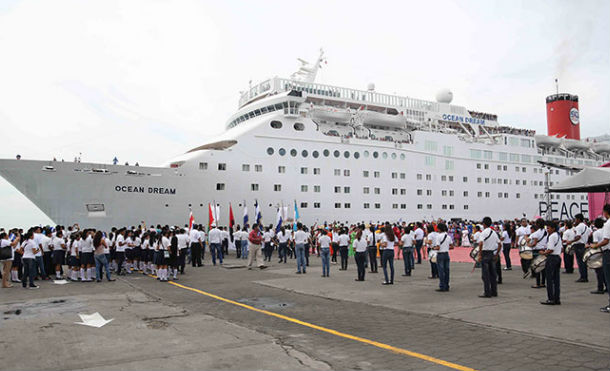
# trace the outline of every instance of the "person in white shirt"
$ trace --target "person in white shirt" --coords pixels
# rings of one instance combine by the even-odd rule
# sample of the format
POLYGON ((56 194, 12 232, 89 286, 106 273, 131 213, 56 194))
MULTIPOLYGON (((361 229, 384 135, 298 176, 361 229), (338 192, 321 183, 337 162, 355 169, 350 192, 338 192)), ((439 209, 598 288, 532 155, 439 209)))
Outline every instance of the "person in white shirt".
POLYGON ((381 238, 380 248, 381 252, 381 263, 383 268, 385 281, 381 284, 386 285, 393 285, 394 275, 394 245, 399 241, 392 228, 389 224, 386 224, 384 228, 384 232, 381 238), (390 265, 390 275, 388 276, 387 266, 390 265))
POLYGON ((203 261, 205 260, 206 240, 206 233, 203 225, 200 224, 198 228, 199 235, 199 239, 201 242, 201 256, 202 266, 204 265, 203 261))
POLYGON ((484 217, 482 222, 485 229, 479 234, 477 242, 480 249, 480 253, 478 256, 478 260, 481 264, 481 270, 484 287, 484 294, 479 296, 483 298, 497 297, 497 282, 496 259, 499 259, 499 253, 501 249, 500 239, 495 231, 491 227, 492 221, 490 217, 484 217))
POLYGON ((198 229, 193 226, 189 233, 190 247, 190 262, 193 267, 200 267, 203 265, 202 260, 202 254, 203 248, 202 244, 201 235, 198 229))
POLYGON ((331 245, 332 247, 332 255, 331 262, 335 263, 336 265, 337 260, 337 256, 339 249, 338 241, 340 229, 338 226, 333 226, 332 229, 331 237, 332 241, 331 245))
MULTIPOLYGON (((520 248, 523 240, 528 238, 531 233, 531 228, 528 223, 527 219, 523 218, 521 221, 521 226, 517 229, 515 233, 518 240, 517 243, 520 248)), ((531 265, 531 260, 527 260, 522 258, 520 260, 522 270, 524 274, 528 272, 531 265)))
POLYGON ((416 242, 415 247, 417 255, 417 264, 421 264, 422 259, 422 255, 421 251, 424 239, 424 232, 422 223, 418 222, 417 224, 417 228, 415 230, 415 238, 416 242))
POLYGON ((22 284, 23 288, 28 287, 27 281, 29 278, 29 288, 34 289, 40 288, 34 283, 34 279, 36 274, 35 261, 35 257, 37 253, 41 250, 39 244, 35 239, 33 231, 29 231, 25 236, 25 240, 22 246, 23 253, 22 258, 23 265, 24 269, 23 273, 22 284))
POLYGON ((117 266, 117 270, 116 268, 117 275, 124 275, 122 271, 125 259, 125 254, 127 243, 125 240, 125 229, 120 229, 117 235, 115 244, 116 250, 115 255, 117 266))
POLYGON ((46 274, 45 267, 43 260, 43 241, 45 237, 42 233, 42 229, 39 227, 35 227, 34 232, 34 242, 38 249, 35 255, 35 267, 37 274, 42 280, 46 280, 48 278, 46 274))
POLYGON ((584 222, 584 216, 581 214, 576 214, 574 222, 574 228, 575 236, 572 241, 572 249, 576 257, 576 261, 577 263, 580 276, 576 282, 588 282, 588 268, 583 260, 585 249, 585 245, 587 242, 589 234, 589 229, 584 222))
MULTIPOLYGON (((604 225, 604 221, 601 217, 594 220, 594 226, 596 229, 592 235, 592 240, 593 244, 589 245, 587 243, 586 248, 590 248, 592 246, 601 242, 604 238, 604 233, 603 229, 604 225)), ((591 292, 591 294, 603 294, 607 291, 607 286, 604 278, 603 267, 599 267, 594 269, 596 274, 597 284, 597 290, 591 292)))
POLYGON ((66 242, 63 238, 63 232, 59 229, 52 241, 53 247, 53 263, 55 266, 56 279, 61 279, 61 268, 65 263, 65 259, 67 248, 66 242))
POLYGON ((509 223, 505 223, 501 234, 502 250, 503 255, 505 260, 505 266, 504 270, 512 270, 512 264, 510 256, 511 249, 512 243, 512 239, 513 229, 509 223))
POLYGON ((222 243, 221 241, 223 256, 229 255, 228 254, 229 234, 229 233, 226 227, 222 227, 220 228, 222 235, 222 243))
POLYGON ((93 235, 93 231, 89 230, 84 231, 83 241, 81 244, 79 251, 80 255, 80 262, 81 266, 80 271, 80 275, 81 281, 86 282, 91 282, 93 273, 94 261, 93 235))
POLYGON ((449 250, 453 248, 451 239, 447 232, 447 227, 445 223, 439 223, 437 227, 439 231, 436 236, 433 245, 433 250, 438 251, 437 256, 437 261, 439 280, 439 288, 435 291, 442 292, 447 292, 450 288, 449 284, 450 278, 450 263, 449 250))
POLYGON ((0 248, 4 248, 8 247, 10 250, 10 255, 6 259, 2 260, 3 265, 2 276, 2 288, 9 288, 13 286, 8 283, 9 276, 14 279, 17 272, 13 273, 12 267, 15 254, 15 247, 19 246, 20 238, 18 233, 13 232, 12 231, 10 235, 5 232, 0 232, 0 248))
POLYGON ((296 256, 297 260, 297 274, 306 273, 305 245, 309 238, 309 234, 303 231, 303 225, 299 222, 297 225, 297 230, 294 235, 295 247, 296 256))
POLYGON ((241 237, 240 242, 241 253, 240 255, 242 260, 247 260, 248 258, 248 236, 247 225, 244 225, 239 233, 241 237))
POLYGON ((355 259, 357 266, 358 275, 357 276, 356 281, 365 281, 365 267, 367 251, 367 242, 363 232, 366 226, 362 225, 358 227, 355 237, 353 241, 353 246, 355 253, 355 259))
POLYGON ((209 231, 208 236, 212 258, 213 265, 216 265, 216 259, 218 256, 219 264, 223 265, 223 253, 221 244, 223 240, 223 235, 221 230, 217 228, 215 223, 211 224, 212 229, 209 231))
POLYGON ((40 236, 40 240, 42 249, 41 251, 42 257, 42 262, 44 269, 46 279, 50 279, 49 277, 53 271, 53 261, 52 257, 53 253, 52 237, 51 239, 52 233, 49 228, 46 228, 40 236))
POLYGON ((319 244, 322 263, 322 277, 329 277, 330 257, 330 251, 331 239, 328 235, 327 231, 321 228, 320 233, 318 240, 318 244, 319 244))
POLYGON ((414 247, 416 242, 415 238, 415 234, 411 227, 407 226, 402 228, 402 236, 400 241, 400 245, 402 249, 403 255, 403 259, 405 272, 402 276, 411 276, 411 273, 414 268, 413 264, 413 255, 414 247))
POLYGON ((188 234, 187 234, 185 229, 180 229, 180 230, 176 237, 177 238, 178 260, 177 264, 179 272, 184 275, 184 273, 186 262, 186 257, 188 254, 188 250, 190 239, 188 234))
POLYGON ((546 231, 548 236, 548 241, 544 249, 540 251, 540 254, 547 255, 545 266, 547 286, 547 300, 540 303, 544 305, 560 305, 560 276, 561 254, 563 247, 561 238, 557 230, 558 228, 557 223, 553 221, 546 221, 546 231))
POLYGON ((575 237, 575 234, 573 229, 573 225, 572 221, 566 221, 564 230, 562 234, 562 240, 564 249, 563 256, 563 260, 566 274, 572 274, 574 270, 574 253, 571 246, 568 251, 568 245, 571 245, 571 241, 573 241, 575 237))
MULTIPOLYGON (((539 218, 531 228, 536 230, 530 234, 529 239, 529 246, 533 248, 533 254, 534 260, 540 253, 540 251, 545 250, 548 242, 548 233, 545 228, 545 223, 543 219, 539 218)), ((541 288, 545 287, 546 277, 546 272, 543 268, 542 272, 536 273, 532 273, 536 280, 536 284, 531 286, 533 288, 541 288)))
POLYGON ((133 261, 132 265, 133 269, 139 271, 140 273, 144 270, 141 264, 142 260, 141 258, 142 254, 141 243, 142 243, 140 235, 141 231, 137 229, 134 233, 133 238, 132 261, 133 261))
MULTIPOLYGON (((605 282, 607 287, 610 282, 610 204, 605 204, 603 208, 603 215, 606 220, 603 226, 601 240, 591 245, 590 248, 602 248, 602 268, 605 282)), ((600 311, 606 313, 610 313, 610 289, 607 290, 609 297, 608 296, 609 301, 607 306, 600 308, 600 311)))
POLYGON ((368 260, 371 268, 370 273, 378 273, 377 250, 377 246, 378 240, 375 231, 375 226, 371 224, 369 228, 369 231, 366 236, 367 240, 368 260))
POLYGON ((157 256, 157 273, 158 279, 162 282, 167 282, 169 278, 168 267, 168 263, 170 256, 170 238, 169 240, 170 231, 166 229, 162 231, 159 243, 157 246, 157 251, 159 252, 157 256))
POLYGON ((341 264, 341 270, 347 270, 348 264, 348 248, 350 240, 348 234, 348 230, 345 226, 340 232, 338 239, 338 245, 340 254, 341 264))
POLYGON ((273 236, 272 230, 272 226, 270 227, 266 227, 264 232, 263 235, 263 240, 264 248, 263 246, 264 257, 264 261, 271 261, 272 254, 273 250, 272 240, 273 236))
POLYGON ((290 233, 286 231, 284 227, 282 226, 276 236, 279 245, 278 250, 279 259, 279 263, 283 263, 285 264, 287 263, 288 249, 288 243, 290 239, 290 233))
POLYGON ((433 262, 433 257, 438 255, 438 251, 434 250, 433 247, 435 243, 438 234, 435 230, 433 225, 431 224, 427 226, 427 234, 424 239, 424 247, 427 252, 431 270, 431 274, 427 279, 434 279, 439 277, 438 271, 438 267, 437 263, 433 262))

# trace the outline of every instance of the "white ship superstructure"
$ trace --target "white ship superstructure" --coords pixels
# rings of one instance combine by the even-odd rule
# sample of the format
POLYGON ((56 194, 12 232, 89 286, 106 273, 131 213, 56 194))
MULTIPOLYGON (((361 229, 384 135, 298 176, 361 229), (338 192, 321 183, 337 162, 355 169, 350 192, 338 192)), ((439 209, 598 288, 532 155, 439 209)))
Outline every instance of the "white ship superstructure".
POLYGON ((548 201, 544 182, 556 183, 581 166, 598 166, 610 159, 609 145, 534 135, 533 131, 500 125, 497 116, 473 111, 451 103, 452 95, 448 90, 440 92, 435 102, 379 93, 371 85, 367 91, 314 83, 321 56, 312 67, 304 63, 299 73, 289 78, 274 77, 252 87, 240 96, 238 111, 227 120, 226 131, 218 137, 173 159, 160 167, 140 167, 104 164, 17 160, 0 160, 0 173, 56 223, 66 225, 77 222, 84 226, 108 227, 146 223, 185 224, 191 208, 198 222, 207 223, 209 202, 220 205, 221 221, 228 220, 228 207, 231 202, 238 221, 245 202, 252 215, 255 201, 260 205, 265 225, 274 223, 278 207, 297 204, 302 222, 413 220, 437 218, 477 219, 487 215, 495 219, 541 215, 551 204, 554 218, 566 218, 587 210, 587 194, 552 195, 548 201), (563 168, 544 168, 539 161, 553 164, 563 168))

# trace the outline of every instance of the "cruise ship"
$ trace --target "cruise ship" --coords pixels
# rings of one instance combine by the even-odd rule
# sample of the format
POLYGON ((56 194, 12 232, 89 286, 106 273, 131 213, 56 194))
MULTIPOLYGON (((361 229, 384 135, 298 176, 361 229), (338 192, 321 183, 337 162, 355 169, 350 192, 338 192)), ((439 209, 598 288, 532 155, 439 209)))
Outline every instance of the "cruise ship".
POLYGON ((137 225, 141 222, 184 225, 192 210, 196 223, 207 224, 211 204, 221 224, 228 224, 228 211, 230 203, 238 222, 246 206, 253 221, 255 204, 259 206, 264 224, 274 224, 279 209, 287 220, 291 219, 294 204, 303 223, 416 220, 443 218, 479 219, 488 215, 495 219, 551 215, 563 219, 588 210, 587 194, 549 194, 546 189, 584 166, 599 166, 610 160, 610 144, 579 141, 578 97, 570 94, 555 94, 547 97, 547 110, 549 135, 536 135, 534 131, 500 123, 499 116, 452 104, 452 91, 443 90, 431 101, 376 92, 373 84, 362 90, 315 83, 316 75, 325 58, 322 50, 318 59, 312 64, 302 60, 299 70, 289 78, 273 77, 251 86, 240 95, 237 111, 229 117, 223 134, 170 160, 158 167, 126 166, 110 164, 0 159, 0 174, 57 224, 102 227, 137 225))

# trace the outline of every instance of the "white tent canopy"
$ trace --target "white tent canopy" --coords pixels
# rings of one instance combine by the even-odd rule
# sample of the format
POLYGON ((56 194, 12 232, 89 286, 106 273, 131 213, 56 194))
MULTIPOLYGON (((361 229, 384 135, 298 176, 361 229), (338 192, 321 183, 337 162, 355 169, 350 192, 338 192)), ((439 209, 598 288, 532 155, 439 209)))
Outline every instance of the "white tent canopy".
POLYGON ((562 181, 555 186, 550 188, 550 192, 559 193, 569 193, 588 192, 593 193, 610 192, 610 168, 586 167, 578 173, 562 181))

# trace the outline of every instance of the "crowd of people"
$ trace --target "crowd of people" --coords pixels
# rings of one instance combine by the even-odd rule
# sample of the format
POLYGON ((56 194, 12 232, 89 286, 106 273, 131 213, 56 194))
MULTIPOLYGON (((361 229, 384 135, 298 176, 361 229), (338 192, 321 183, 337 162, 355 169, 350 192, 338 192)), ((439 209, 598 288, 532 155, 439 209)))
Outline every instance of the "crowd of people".
MULTIPOLYGON (((498 284, 502 284, 502 270, 512 270, 511 249, 519 249, 524 278, 530 276, 536 281, 532 288, 547 288, 547 299, 540 304, 560 305, 560 273, 562 259, 566 274, 573 273, 576 260, 579 277, 576 282, 588 282, 589 261, 593 261, 597 288, 592 294, 607 294, 610 277, 610 203, 603 208, 604 217, 589 222, 580 214, 568 221, 515 220, 493 222, 488 216, 480 222, 450 221, 379 223, 369 225, 333 223, 308 227, 300 223, 264 227, 258 224, 226 227, 211 224, 206 233, 204 225, 178 226, 136 226, 112 229, 108 232, 92 229, 82 229, 78 226, 34 227, 24 232, 20 229, 0 230, 0 259, 3 263, 2 288, 11 287, 10 281, 32 289, 37 288, 36 280, 64 279, 76 282, 89 282, 114 281, 111 275, 127 275, 138 273, 153 275, 160 281, 178 280, 187 264, 202 268, 206 250, 210 252, 212 265, 221 264, 228 253, 235 251, 236 258, 247 260, 247 269, 265 269, 277 250, 278 264, 287 264, 289 259, 296 259, 296 274, 307 274, 311 255, 319 256, 322 264, 322 278, 330 277, 331 264, 340 264, 339 270, 347 270, 350 256, 354 258, 357 268, 356 281, 365 281, 366 272, 377 273, 380 266, 383 271, 383 285, 393 285, 395 274, 394 259, 403 260, 404 276, 411 276, 416 264, 427 258, 430 266, 430 279, 438 279, 438 292, 450 292, 450 250, 457 246, 472 248, 470 255, 481 270, 483 289, 482 298, 498 297, 498 284), (505 267, 501 269, 501 254, 504 258, 505 267)), ((600 310, 609 313, 610 304, 600 310)))

